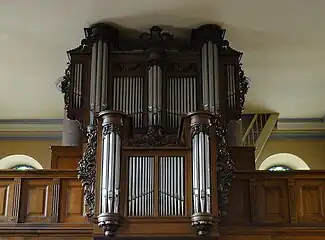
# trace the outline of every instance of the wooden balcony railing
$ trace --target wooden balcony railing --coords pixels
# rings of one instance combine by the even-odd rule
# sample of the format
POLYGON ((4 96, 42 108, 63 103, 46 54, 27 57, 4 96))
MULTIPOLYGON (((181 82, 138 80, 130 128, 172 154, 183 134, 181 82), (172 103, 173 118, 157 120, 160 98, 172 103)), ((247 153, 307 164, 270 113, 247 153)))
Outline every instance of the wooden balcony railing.
POLYGON ((42 170, 38 171, 9 171, 0 171, 0 240, 5 235, 35 233, 41 234, 43 232, 47 234, 72 234, 75 236, 79 234, 85 234, 91 236, 92 232, 92 226, 83 215, 85 210, 84 204, 82 187, 75 171, 42 170))
POLYGON ((237 172, 236 177, 233 182, 228 209, 228 216, 222 220, 222 225, 221 232, 230 234, 232 232, 246 234, 255 231, 260 234, 264 231, 271 231, 273 234, 285 231, 292 233, 297 230, 297 234, 304 234, 309 231, 318 234, 325 235, 325 171, 302 171, 280 172, 256 171, 254 172, 237 172))
MULTIPOLYGON (((228 208, 228 216, 221 220, 220 236, 251 235, 292 234, 296 233, 302 236, 317 235, 325 236, 325 172, 317 171, 269 172, 260 171, 246 172, 237 172, 232 186, 228 208)), ((93 225, 83 217, 85 210, 81 185, 74 171, 43 170, 39 171, 0 171, 0 239, 12 239, 4 236, 23 236, 27 235, 36 236, 54 236, 61 239, 71 239, 65 236, 73 236, 79 239, 92 239, 93 225)), ((160 220, 161 229, 151 229, 152 235, 156 235, 157 231, 161 233, 175 232, 178 227, 185 225, 190 228, 190 219, 177 217, 160 220)), ((128 228, 120 232, 131 230, 141 236, 141 227, 145 219, 141 219, 141 224, 133 219, 126 219, 121 223, 128 228)), ((148 218, 148 222, 160 222, 157 217, 148 218)), ((127 235, 132 235, 129 231, 127 235)))

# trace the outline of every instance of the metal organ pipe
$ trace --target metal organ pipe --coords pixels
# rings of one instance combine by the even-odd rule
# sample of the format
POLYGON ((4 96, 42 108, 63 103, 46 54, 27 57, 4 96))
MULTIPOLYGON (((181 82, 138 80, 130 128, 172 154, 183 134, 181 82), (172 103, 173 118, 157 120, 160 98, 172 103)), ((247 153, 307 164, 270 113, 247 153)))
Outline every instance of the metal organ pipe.
POLYGON ((148 122, 149 126, 152 125, 160 125, 161 123, 161 119, 162 97, 161 93, 162 89, 162 71, 160 66, 156 65, 153 65, 149 68, 148 73, 148 122))
MULTIPOLYGON (((192 195, 193 205, 192 226, 194 227, 198 226, 203 222, 208 222, 210 227, 213 223, 213 219, 211 213, 211 172, 210 167, 211 163, 210 154, 210 134, 209 129, 211 124, 210 119, 213 114, 209 112, 205 111, 206 112, 195 112, 188 115, 190 119, 191 124, 192 144, 192 195)), ((198 234, 204 235, 205 231, 200 230, 198 234)))
POLYGON ((210 193, 211 189, 210 180, 211 176, 210 171, 210 155, 209 157, 210 147, 209 136, 206 132, 209 127, 205 125, 203 126, 195 126, 193 131, 192 142, 192 152, 193 158, 192 171, 193 181, 193 213, 211 213, 210 193))
POLYGON ((109 57, 109 44, 106 40, 98 39, 93 43, 92 50, 91 73, 90 97, 90 110, 93 115, 107 109, 108 99, 108 73, 109 65, 108 61, 109 57))
POLYGON ((154 182, 154 157, 129 157, 129 169, 128 167, 129 175, 128 185, 129 187, 129 191, 128 202, 129 200, 128 209, 128 216, 148 216, 153 215, 153 205, 154 197, 153 199, 154 189, 153 190, 154 182))
POLYGON ((195 111, 197 109, 196 102, 196 77, 169 77, 167 81, 168 94, 167 95, 168 100, 167 102, 168 124, 170 128, 178 128, 180 123, 180 115, 195 111))
POLYGON ((166 216, 170 215, 179 216, 184 215, 184 195, 185 197, 184 188, 184 157, 178 156, 179 157, 160 157, 159 160, 159 211, 159 215, 166 216))
POLYGON ((202 81, 203 109, 211 112, 216 113, 219 109, 219 77, 218 46, 212 42, 208 41, 202 46, 201 51, 201 63, 202 73, 201 77, 202 81))
POLYGON ((102 151, 100 177, 101 181, 101 185, 99 190, 100 202, 99 214, 98 218, 99 226, 104 229, 106 235, 110 235, 112 231, 111 227, 116 227, 119 223, 120 188, 120 177, 121 149, 122 141, 120 136, 123 123, 124 114, 119 112, 109 111, 105 111, 98 114, 102 119, 102 151), (107 225, 107 221, 112 221, 117 224, 114 226, 107 225))
POLYGON ((141 128, 142 126, 143 90, 143 77, 134 77, 132 76, 122 77, 117 76, 113 78, 113 110, 120 111, 124 112, 133 116, 133 126, 136 128, 141 128))

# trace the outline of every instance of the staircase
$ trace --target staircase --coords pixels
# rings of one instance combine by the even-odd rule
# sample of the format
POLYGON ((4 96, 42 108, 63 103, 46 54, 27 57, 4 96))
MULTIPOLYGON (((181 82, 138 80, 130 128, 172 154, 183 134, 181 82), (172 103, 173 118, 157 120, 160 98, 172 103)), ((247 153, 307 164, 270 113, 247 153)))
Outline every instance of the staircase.
POLYGON ((252 147, 256 147, 255 154, 255 160, 257 161, 263 149, 275 126, 278 119, 279 115, 278 113, 257 113, 255 114, 244 114, 242 118, 242 127, 243 131, 242 144, 243 146, 252 147))

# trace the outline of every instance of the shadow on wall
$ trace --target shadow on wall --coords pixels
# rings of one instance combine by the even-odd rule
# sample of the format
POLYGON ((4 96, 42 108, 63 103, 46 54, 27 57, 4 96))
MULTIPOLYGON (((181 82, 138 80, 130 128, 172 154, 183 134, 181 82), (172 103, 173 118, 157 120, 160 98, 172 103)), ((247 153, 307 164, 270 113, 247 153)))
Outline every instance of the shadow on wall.
POLYGON ((277 166, 284 166, 288 167, 293 170, 310 170, 309 166, 305 163, 302 159, 295 155, 287 153, 279 153, 270 156, 263 161, 258 170, 267 170, 272 167, 277 166))
POLYGON ((18 155, 12 155, 5 157, 0 160, 0 169, 12 169, 17 166, 26 166, 31 167, 35 169, 43 169, 42 165, 36 160, 33 158, 29 156, 25 155, 20 155, 16 154, 18 155))

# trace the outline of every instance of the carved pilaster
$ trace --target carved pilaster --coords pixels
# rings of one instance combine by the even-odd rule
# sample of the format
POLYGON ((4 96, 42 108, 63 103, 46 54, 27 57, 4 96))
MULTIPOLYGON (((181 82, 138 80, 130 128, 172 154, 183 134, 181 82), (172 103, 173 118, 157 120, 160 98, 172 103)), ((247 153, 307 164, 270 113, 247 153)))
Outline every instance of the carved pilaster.
POLYGON ((88 208, 86 215, 88 218, 92 218, 94 215, 95 205, 96 171, 96 162, 97 140, 97 130, 95 126, 88 126, 87 131, 87 142, 84 153, 82 158, 79 162, 77 171, 78 173, 78 177, 81 181, 84 193, 85 203, 88 208))
POLYGON ((21 178, 16 178, 14 179, 13 190, 13 201, 11 217, 10 222, 13 223, 18 223, 19 219, 20 202, 21 196, 22 181, 21 178))
POLYGON ((61 179, 57 178, 53 180, 52 187, 52 207, 51 218, 51 222, 56 223, 58 223, 59 219, 59 209, 60 191, 60 180, 61 179))

